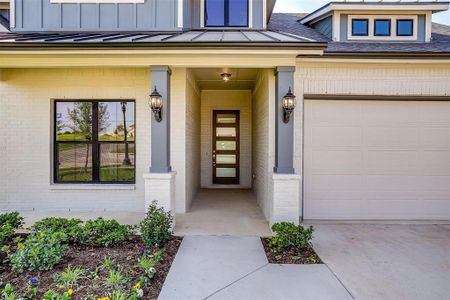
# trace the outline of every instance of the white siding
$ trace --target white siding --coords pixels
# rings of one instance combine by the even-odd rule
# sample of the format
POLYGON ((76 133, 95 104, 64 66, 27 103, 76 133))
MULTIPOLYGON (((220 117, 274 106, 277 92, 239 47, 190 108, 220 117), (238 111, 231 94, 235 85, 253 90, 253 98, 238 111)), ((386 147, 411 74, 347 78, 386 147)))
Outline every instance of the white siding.
POLYGON ((252 145, 251 134, 252 114, 251 91, 243 90, 203 90, 201 96, 201 187, 212 187, 212 162, 211 158, 212 146, 212 114, 213 110, 240 110, 240 140, 241 144, 240 151, 240 187, 251 188, 251 161, 252 145))

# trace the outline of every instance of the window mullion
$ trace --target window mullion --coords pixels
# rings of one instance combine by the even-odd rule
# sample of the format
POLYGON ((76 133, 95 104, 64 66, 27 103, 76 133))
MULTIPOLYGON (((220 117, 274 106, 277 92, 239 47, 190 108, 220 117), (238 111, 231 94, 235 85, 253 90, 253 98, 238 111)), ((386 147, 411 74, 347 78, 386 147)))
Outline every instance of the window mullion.
POLYGON ((99 128, 98 111, 98 103, 99 102, 95 101, 92 104, 92 138, 91 136, 92 142, 92 177, 94 182, 99 182, 100 180, 100 156, 99 152, 98 133, 99 128))
POLYGON ((225 27, 228 27, 229 25, 229 0, 224 0, 224 22, 225 27))

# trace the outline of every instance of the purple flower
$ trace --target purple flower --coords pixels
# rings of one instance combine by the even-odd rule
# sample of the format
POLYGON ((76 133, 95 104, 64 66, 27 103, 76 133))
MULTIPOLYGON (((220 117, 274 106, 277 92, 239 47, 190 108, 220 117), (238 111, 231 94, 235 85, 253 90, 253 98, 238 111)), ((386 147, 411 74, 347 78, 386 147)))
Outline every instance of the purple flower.
POLYGON ((146 253, 146 251, 147 251, 145 247, 141 247, 143 248, 140 248, 140 254, 142 254, 142 255, 146 253))
POLYGON ((38 279, 34 277, 33 276, 30 280, 30 283, 33 284, 37 284, 38 283, 38 279))

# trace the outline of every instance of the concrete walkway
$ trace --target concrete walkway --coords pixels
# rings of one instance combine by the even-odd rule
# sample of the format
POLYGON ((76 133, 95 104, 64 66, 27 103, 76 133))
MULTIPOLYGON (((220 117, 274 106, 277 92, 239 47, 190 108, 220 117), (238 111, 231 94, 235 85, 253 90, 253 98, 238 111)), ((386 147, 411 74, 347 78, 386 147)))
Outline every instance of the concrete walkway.
POLYGON ((314 249, 356 299, 390 299, 394 300, 405 299, 411 300, 428 299, 438 300, 450 299, 450 225, 385 225, 363 224, 315 224, 314 249))
POLYGON ((184 214, 177 214, 176 221, 175 234, 180 236, 189 235, 213 235, 266 236, 271 235, 270 227, 257 203, 256 199, 252 191, 248 189, 201 189, 197 195, 189 211, 184 214))
POLYGON ((215 236, 185 236, 160 294, 159 299, 259 299, 352 299, 350 295, 333 274, 326 265, 276 265, 268 263, 259 237, 215 236))

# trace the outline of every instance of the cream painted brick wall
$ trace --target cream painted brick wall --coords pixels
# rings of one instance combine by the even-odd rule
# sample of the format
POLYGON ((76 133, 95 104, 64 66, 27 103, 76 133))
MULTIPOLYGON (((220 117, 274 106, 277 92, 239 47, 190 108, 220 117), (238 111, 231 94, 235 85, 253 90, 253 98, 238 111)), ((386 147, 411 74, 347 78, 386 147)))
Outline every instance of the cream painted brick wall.
POLYGON ((171 83, 171 145, 170 149, 171 153, 171 161, 172 169, 178 173, 175 179, 176 193, 175 191, 176 205, 175 203, 176 213, 182 213, 186 212, 186 136, 185 132, 186 116, 186 68, 172 68, 171 83))
POLYGON ((271 175, 273 171, 273 165, 270 164, 270 151, 273 146, 273 140, 271 140, 270 130, 273 126, 270 122, 270 114, 273 100, 270 96, 270 85, 273 74, 273 70, 260 70, 253 94, 252 143, 252 167, 254 176, 253 183, 253 191, 266 219, 270 218, 271 203, 272 199, 270 191, 270 185, 272 181, 271 175))
POLYGON ((448 64, 426 64, 396 63, 362 64, 364 63, 300 62, 296 65, 295 82, 295 93, 297 97, 297 107, 295 111, 295 148, 294 165, 297 173, 301 174, 302 170, 303 118, 303 94, 332 94, 385 95, 425 95, 436 96, 450 95, 450 69, 448 64))
POLYGON ((273 192, 272 196, 273 206, 272 216, 269 220, 271 225, 274 223, 284 221, 298 224, 300 220, 300 194, 301 176, 294 174, 273 174, 273 192))
POLYGON ((146 68, 114 68, 94 69, 90 68, 68 69, 12 69, 3 71, 3 79, 0 83, 0 87, 2 103, 6 103, 1 114, 2 123, 1 136, 7 135, 7 144, 3 146, 0 157, 4 157, 2 164, 2 186, 6 188, 6 196, 0 197, 0 206, 1 210, 43 211, 142 211, 144 207, 144 183, 142 175, 148 171, 150 159, 150 111, 147 104, 148 95, 150 88, 150 71, 146 68), (84 184, 82 189, 70 185, 63 190, 52 187, 52 137, 51 133, 52 111, 51 99, 136 99, 136 182, 135 189, 118 189, 110 186, 99 189, 86 188, 84 184))
POLYGON ((201 96, 192 74, 188 69, 186 80, 186 157, 186 210, 189 210, 190 206, 196 195, 200 187, 200 166, 201 162, 200 155, 201 136, 200 121, 200 114, 201 96))
POLYGON ((201 94, 201 187, 212 187, 212 126, 212 118, 213 110, 240 110, 240 139, 241 143, 240 150, 240 187, 245 188, 250 188, 252 184, 251 156, 252 150, 251 130, 252 118, 252 98, 251 91, 241 90, 237 91, 231 90, 203 90, 201 94))

